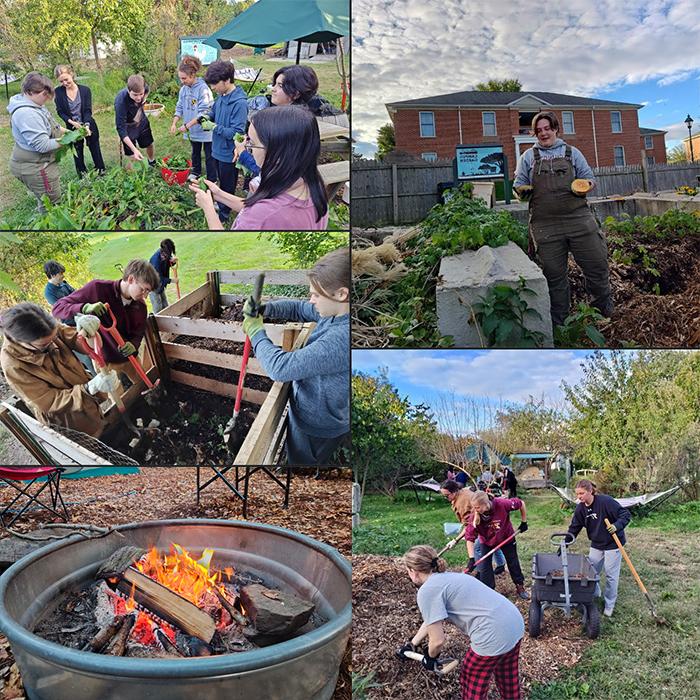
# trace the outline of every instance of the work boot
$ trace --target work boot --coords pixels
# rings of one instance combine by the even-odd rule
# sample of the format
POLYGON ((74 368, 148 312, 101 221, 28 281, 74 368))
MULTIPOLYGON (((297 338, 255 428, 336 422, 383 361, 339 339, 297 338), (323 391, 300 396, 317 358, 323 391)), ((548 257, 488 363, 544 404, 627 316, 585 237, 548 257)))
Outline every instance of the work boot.
POLYGON ((497 566, 494 570, 494 574, 496 575, 500 575, 504 573, 505 571, 505 565, 500 565, 502 566, 497 566))
POLYGON ((524 585, 520 584, 516 584, 516 593, 520 598, 524 600, 528 600, 530 599, 530 595, 529 594, 525 589, 524 585))

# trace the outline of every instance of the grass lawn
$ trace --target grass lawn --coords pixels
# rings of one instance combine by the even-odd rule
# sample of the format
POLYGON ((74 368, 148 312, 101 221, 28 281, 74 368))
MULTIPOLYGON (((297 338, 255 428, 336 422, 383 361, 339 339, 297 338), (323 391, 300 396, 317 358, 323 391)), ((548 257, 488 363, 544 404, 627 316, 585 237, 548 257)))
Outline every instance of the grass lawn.
MULTIPOLYGON (((628 540, 627 550, 659 611, 671 623, 668 627, 655 625, 644 598, 623 561, 618 599, 613 619, 601 622, 601 636, 586 648, 580 661, 553 681, 532 687, 530 700, 566 700, 571 699, 612 700, 646 698, 700 698, 700 680, 697 674, 697 650, 700 646, 700 580, 697 573, 700 562, 700 550, 696 534, 700 526, 700 502, 674 506, 670 504, 646 519, 634 519, 627 530, 628 540)), ((395 500, 375 495, 366 496, 363 502, 361 524, 353 533, 353 553, 358 554, 379 554, 393 557, 402 555, 410 546, 427 543, 439 549, 448 541, 443 532, 443 522, 454 522, 454 516, 447 502, 439 495, 430 502, 417 503, 412 494, 403 494, 395 500)), ((537 552, 552 552, 549 535, 567 530, 572 511, 559 509, 560 501, 554 493, 525 491, 529 530, 517 538, 520 561, 529 587, 532 555, 537 552)), ((465 546, 459 545, 445 556, 450 567, 464 566, 466 559, 465 546)), ((574 552, 587 554, 589 542, 583 531, 573 548, 574 552)), ((573 634, 579 634, 580 617, 570 623, 573 634)), ((380 691, 366 697, 383 697, 380 691)), ((513 522, 519 523, 518 513, 514 513, 513 522)))
MULTIPOLYGON (((0 222, 8 216, 13 228, 18 229, 28 226, 36 210, 36 200, 17 179, 12 176, 8 166, 13 144, 8 114, 6 108, 8 103, 3 86, 0 90, 0 162, 5 164, 0 170, 0 222)), ((92 70, 77 75, 77 82, 89 86, 93 93, 93 105, 94 117, 99 127, 101 149, 107 168, 119 167, 119 139, 115 130, 113 102, 115 95, 125 84, 126 73, 121 70, 108 70, 103 77, 92 70)), ((159 99, 157 89, 149 97, 149 101, 165 103, 165 111, 158 117, 150 120, 155 142, 156 158, 179 154, 190 155, 190 142, 184 140, 181 135, 169 135, 169 129, 174 113, 176 99, 171 97, 159 99)), ((303 61, 316 71, 320 85, 320 93, 339 108, 341 97, 340 81, 334 61, 316 63, 303 61)), ((293 62, 248 55, 235 59, 236 66, 264 69, 252 93, 257 94, 260 88, 268 84, 276 70, 293 62)), ((66 157, 59 164, 63 186, 77 177, 72 157, 66 157)), ((11 95, 19 93, 20 80, 9 85, 11 95)), ((88 168, 93 167, 89 151, 85 146, 85 157, 88 168)), ((55 114, 54 102, 49 102, 47 106, 55 114)), ((248 83, 240 83, 243 89, 247 89, 248 83)), ((196 207, 192 194, 192 208, 196 207)))

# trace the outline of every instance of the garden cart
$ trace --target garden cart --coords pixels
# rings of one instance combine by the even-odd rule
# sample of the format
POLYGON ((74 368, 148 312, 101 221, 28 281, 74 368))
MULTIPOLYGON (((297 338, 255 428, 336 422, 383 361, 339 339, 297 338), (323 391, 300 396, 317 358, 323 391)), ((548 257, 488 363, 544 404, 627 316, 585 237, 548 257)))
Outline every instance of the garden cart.
POLYGON ((571 617, 571 611, 577 609, 583 614, 583 623, 587 636, 592 639, 598 637, 600 622, 600 611, 594 599, 595 590, 599 580, 599 576, 588 558, 582 555, 568 553, 567 548, 575 539, 570 533, 554 533, 550 538, 551 544, 559 546, 559 554, 537 553, 533 556, 532 576, 533 582, 529 612, 528 629, 530 636, 534 638, 539 636, 543 612, 548 608, 558 608, 564 610, 567 617, 571 617))

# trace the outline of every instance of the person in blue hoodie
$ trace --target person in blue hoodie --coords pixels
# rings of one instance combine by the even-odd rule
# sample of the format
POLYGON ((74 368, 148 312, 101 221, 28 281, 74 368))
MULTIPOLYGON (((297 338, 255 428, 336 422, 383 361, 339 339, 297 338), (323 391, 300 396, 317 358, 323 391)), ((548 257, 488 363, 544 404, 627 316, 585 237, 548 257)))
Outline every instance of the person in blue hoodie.
POLYGON ((350 264, 349 247, 333 250, 321 258, 308 273, 311 291, 310 301, 278 300, 265 303, 256 308, 252 297, 245 303, 243 329, 251 340, 256 357, 269 377, 275 381, 292 382, 288 416, 287 449, 288 464, 294 466, 328 466, 335 450, 349 433, 350 375, 350 335, 349 312, 350 264), (304 347, 293 351, 285 351, 271 342, 264 330, 263 317, 317 323, 304 347))
MULTIPOLYGON (((218 96, 208 113, 204 116, 217 125, 213 128, 212 153, 216 163, 220 188, 226 193, 235 194, 238 176, 238 171, 233 161, 234 151, 234 138, 236 134, 245 134, 248 107, 246 95, 242 88, 234 83, 235 71, 233 63, 219 60, 214 62, 208 67, 204 77, 206 82, 218 96)), ((228 220, 231 210, 228 206, 219 203, 219 218, 224 225, 228 220)), ((204 117, 200 117, 199 122, 203 121, 204 117)))
MULTIPOLYGON (((51 307, 61 298, 75 291, 73 287, 64 279, 65 271, 65 267, 60 263, 54 260, 49 260, 44 264, 43 268, 48 280, 44 290, 44 297, 51 307)), ((71 319, 64 322, 68 325, 75 326, 75 320, 71 319)))
POLYGON ((189 179, 198 179, 202 174, 202 146, 205 154, 206 172, 207 179, 217 181, 217 172, 216 161, 212 155, 212 132, 203 130, 199 122, 199 118, 211 109, 213 102, 212 92, 203 79, 196 74, 202 69, 202 62, 194 56, 184 55, 178 66, 178 76, 182 86, 180 90, 173 120, 169 132, 174 135, 179 130, 183 134, 183 138, 189 138, 191 145, 191 153, 192 167, 189 179), (178 128, 177 123, 182 118, 183 124, 178 128))
POLYGON ((553 326, 562 325, 570 311, 570 296, 568 276, 568 257, 570 251, 583 273, 587 291, 592 296, 592 304, 603 316, 610 317, 613 310, 606 241, 585 198, 572 190, 572 182, 576 179, 588 180, 592 190, 595 186, 594 174, 581 152, 558 137, 559 123, 557 116, 551 112, 540 112, 533 118, 532 128, 538 143, 523 154, 519 160, 514 179, 514 187, 520 199, 529 200, 529 223, 531 252, 536 254, 548 283, 553 326))
POLYGON ((41 198, 47 196, 52 203, 58 202, 61 196, 59 167, 55 159, 55 155, 60 146, 59 140, 68 130, 59 125, 45 104, 54 97, 54 88, 49 78, 37 72, 31 72, 26 75, 21 87, 21 93, 10 98, 7 109, 10 115, 11 132, 15 142, 10 160, 10 172, 26 186, 38 200, 38 209, 40 213, 46 212, 41 198))
POLYGON ((177 276, 170 278, 170 268, 177 265, 176 248, 172 239, 166 238, 161 241, 159 249, 152 255, 149 261, 159 275, 160 283, 158 287, 152 290, 149 294, 149 298, 151 302, 153 313, 157 313, 169 305, 165 292, 166 287, 172 280, 177 280, 177 276))

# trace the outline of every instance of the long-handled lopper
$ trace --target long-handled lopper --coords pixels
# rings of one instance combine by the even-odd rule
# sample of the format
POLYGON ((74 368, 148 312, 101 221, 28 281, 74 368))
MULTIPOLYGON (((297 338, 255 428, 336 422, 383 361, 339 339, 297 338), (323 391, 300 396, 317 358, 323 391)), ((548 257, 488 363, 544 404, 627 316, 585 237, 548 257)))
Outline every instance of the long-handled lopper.
MULTIPOLYGON (((252 346, 250 338, 246 336, 244 346, 241 366, 232 418, 229 420, 224 430, 223 437, 224 443, 228 446, 233 445, 230 441, 240 410, 244 383, 247 365, 252 346)), ((252 297, 254 316, 258 315, 265 275, 261 273, 256 276, 252 297)))
MULTIPOLYGON (((434 673, 437 675, 442 676, 449 673, 459 666, 460 662, 457 660, 450 657, 444 657, 437 661, 434 673)), ((404 651, 406 652, 402 652, 402 657, 405 658, 418 661, 422 661, 424 655, 418 652, 404 651)))
MULTIPOLYGON (((668 621, 662 616, 657 613, 655 605, 641 579, 631 561, 619 538, 616 533, 611 533, 611 535, 632 573, 637 583, 646 599, 652 615, 657 624, 668 625, 668 621)), ((605 518, 605 525, 609 527, 611 523, 610 523, 609 519, 605 518)))
MULTIPOLYGON (((107 369, 102 350, 102 339, 99 334, 95 334, 94 339, 95 348, 92 348, 83 335, 78 335, 78 342, 82 351, 92 359, 97 370, 102 374, 108 374, 109 370, 107 369)), ((126 407, 118 393, 111 390, 108 394, 117 407, 121 418, 128 430, 136 435, 140 441, 142 437, 142 433, 133 423, 126 412, 126 407)))
POLYGON ((175 278, 174 278, 176 287, 177 297, 179 301, 181 299, 181 295, 179 281, 178 267, 178 263, 172 264, 172 268, 175 274, 175 278))
MULTIPOLYGON (((135 355, 130 355, 128 359, 137 373, 144 382, 147 388, 141 393, 145 396, 150 393, 152 398, 157 395, 156 391, 159 387, 160 383, 159 377, 154 384, 149 378, 135 355)), ((103 304, 109 313, 112 323, 110 326, 106 326, 102 321, 100 327, 110 334, 120 350, 126 343, 121 334, 117 328, 116 319, 108 303, 103 304)))

